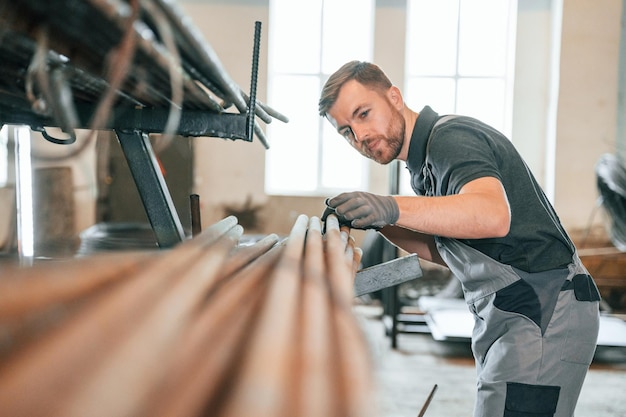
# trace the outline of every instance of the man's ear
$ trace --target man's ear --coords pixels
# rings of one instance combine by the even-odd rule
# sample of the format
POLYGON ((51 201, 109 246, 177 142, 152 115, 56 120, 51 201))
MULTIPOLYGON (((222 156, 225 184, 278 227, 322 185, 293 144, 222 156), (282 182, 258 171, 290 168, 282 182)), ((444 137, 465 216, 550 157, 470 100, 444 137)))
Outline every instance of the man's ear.
POLYGON ((390 101, 396 108, 396 109, 400 110, 402 109, 404 105, 402 96, 401 92, 398 87, 395 86, 391 86, 388 91, 387 94, 390 101))

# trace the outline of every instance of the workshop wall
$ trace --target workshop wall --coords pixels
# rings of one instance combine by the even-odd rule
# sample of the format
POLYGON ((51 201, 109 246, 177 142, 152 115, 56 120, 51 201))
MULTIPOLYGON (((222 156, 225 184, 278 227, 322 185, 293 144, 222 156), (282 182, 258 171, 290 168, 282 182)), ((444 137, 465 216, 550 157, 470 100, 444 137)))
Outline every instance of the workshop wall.
POLYGON ((581 228, 585 226, 596 202, 594 166, 602 153, 615 153, 617 122, 617 110, 619 46, 623 1, 619 0, 602 1, 602 7, 591 0, 566 0, 563 6, 562 37, 560 60, 561 64, 556 128, 555 159, 555 201, 561 218, 565 225, 574 228, 581 228))

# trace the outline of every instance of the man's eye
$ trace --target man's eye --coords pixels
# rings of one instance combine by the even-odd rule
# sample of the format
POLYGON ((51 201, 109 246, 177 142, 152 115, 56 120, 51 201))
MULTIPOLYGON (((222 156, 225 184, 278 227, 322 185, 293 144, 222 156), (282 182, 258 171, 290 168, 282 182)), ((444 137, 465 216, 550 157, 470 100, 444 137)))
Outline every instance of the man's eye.
POLYGON ((361 117, 362 119, 367 117, 369 113, 369 110, 367 110, 363 111, 360 115, 360 119, 361 117))
POLYGON ((354 135, 352 129, 348 128, 343 131, 342 134, 346 140, 352 141, 354 139, 354 135))

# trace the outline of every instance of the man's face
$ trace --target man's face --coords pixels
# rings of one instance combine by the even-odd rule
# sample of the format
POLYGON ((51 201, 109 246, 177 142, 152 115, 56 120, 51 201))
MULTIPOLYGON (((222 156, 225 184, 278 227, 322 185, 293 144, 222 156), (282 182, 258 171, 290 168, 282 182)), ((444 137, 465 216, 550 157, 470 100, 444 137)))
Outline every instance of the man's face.
POLYGON ((354 80, 350 80, 342 86, 336 101, 327 113, 327 118, 342 136, 357 150, 363 155, 381 164, 387 164, 397 158, 401 150, 405 135, 405 122, 401 110, 393 102, 398 103, 390 88, 386 94, 382 94, 365 86, 354 80))

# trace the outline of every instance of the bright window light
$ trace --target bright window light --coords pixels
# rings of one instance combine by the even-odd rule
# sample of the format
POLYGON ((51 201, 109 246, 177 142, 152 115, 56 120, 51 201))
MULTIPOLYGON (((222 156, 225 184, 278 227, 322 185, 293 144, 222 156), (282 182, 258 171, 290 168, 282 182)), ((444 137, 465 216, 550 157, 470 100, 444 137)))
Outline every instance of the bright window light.
POLYGON ((270 0, 268 79, 268 104, 284 113, 290 119, 289 123, 272 123, 266 126, 270 148, 266 153, 265 189, 268 194, 289 195, 325 195, 350 189, 367 189, 367 160, 346 144, 330 124, 318 115, 318 103, 320 92, 327 77, 346 62, 354 59, 371 61, 373 45, 374 0, 312 0, 304 2, 296 2, 292 0, 270 0))
MULTIPOLYGON (((419 111, 427 104, 440 114, 460 114, 477 118, 510 136, 512 120, 512 103, 517 5, 517 0, 439 0, 435 2, 427 0, 407 0, 406 77, 405 100, 413 110, 419 111)), ((401 170, 400 193, 413 195, 407 170, 401 170)))
POLYGON ((31 135, 30 128, 26 126, 16 126, 14 129, 14 138, 16 146, 16 159, 17 175, 16 182, 17 204, 18 249, 20 257, 27 258, 32 258, 34 255, 34 228, 33 205, 33 186, 31 156, 31 135))

